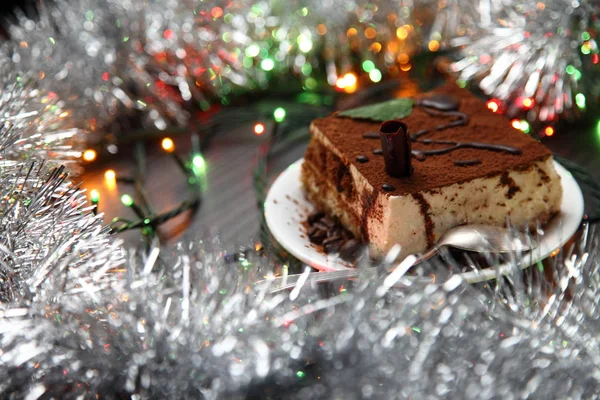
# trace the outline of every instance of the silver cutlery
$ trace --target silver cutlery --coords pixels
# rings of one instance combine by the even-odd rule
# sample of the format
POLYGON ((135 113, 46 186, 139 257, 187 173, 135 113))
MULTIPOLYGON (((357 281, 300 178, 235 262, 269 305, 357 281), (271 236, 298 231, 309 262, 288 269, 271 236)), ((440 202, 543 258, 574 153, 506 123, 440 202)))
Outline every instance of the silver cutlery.
MULTIPOLYGON (((435 246, 428 250, 424 254, 417 256, 413 266, 430 259, 437 254, 443 247, 450 247, 466 251, 481 253, 491 252, 496 253, 504 253, 517 250, 521 252, 527 252, 537 247, 537 243, 528 235, 512 229, 510 230, 504 227, 483 225, 463 225, 451 229, 442 236, 435 246)), ((375 277, 377 273, 375 269, 350 269, 345 270, 326 272, 307 272, 300 274, 285 275, 256 282, 256 285, 269 285, 268 292, 273 293, 294 288, 300 281, 302 285, 308 284, 360 277, 366 279, 375 277)))

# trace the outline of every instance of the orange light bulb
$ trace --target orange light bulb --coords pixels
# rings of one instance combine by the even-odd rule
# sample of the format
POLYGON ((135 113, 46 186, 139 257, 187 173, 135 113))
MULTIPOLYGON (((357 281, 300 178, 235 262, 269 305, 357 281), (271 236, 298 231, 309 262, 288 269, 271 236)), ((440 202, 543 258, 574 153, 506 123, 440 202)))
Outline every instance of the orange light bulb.
POLYGON ((266 129, 264 124, 259 122, 260 123, 256 123, 254 127, 254 133, 258 136, 262 135, 265 131, 265 129, 266 129))
POLYGON ((89 149, 84 151, 82 157, 85 161, 90 162, 94 161, 96 159, 97 155, 96 151, 92 149, 89 149))
POLYGON ((114 170, 110 169, 108 170, 106 170, 104 175, 105 179, 105 180, 110 181, 116 180, 116 174, 114 170))
POLYGON ((525 98, 522 103, 524 108, 528 109, 532 108, 534 104, 534 100, 531 98, 525 98))
POLYGON ((488 109, 495 113, 498 112, 499 108, 499 104, 497 100, 495 99, 490 99, 486 104, 488 109))
POLYGON ((166 137, 162 140, 161 144, 162 148, 167 152, 173 152, 175 148, 175 145, 172 139, 168 137, 166 137))

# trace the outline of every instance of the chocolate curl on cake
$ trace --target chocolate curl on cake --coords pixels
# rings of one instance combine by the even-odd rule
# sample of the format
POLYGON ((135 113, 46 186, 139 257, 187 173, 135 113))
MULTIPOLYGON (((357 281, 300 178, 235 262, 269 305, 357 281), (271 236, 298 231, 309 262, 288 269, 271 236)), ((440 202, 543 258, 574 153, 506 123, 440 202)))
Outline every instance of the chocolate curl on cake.
POLYGON ((390 120, 382 123, 380 129, 380 139, 385 163, 386 173, 391 176, 396 177, 407 177, 413 174, 413 169, 411 163, 411 141, 407 125, 401 121, 395 120, 390 120))

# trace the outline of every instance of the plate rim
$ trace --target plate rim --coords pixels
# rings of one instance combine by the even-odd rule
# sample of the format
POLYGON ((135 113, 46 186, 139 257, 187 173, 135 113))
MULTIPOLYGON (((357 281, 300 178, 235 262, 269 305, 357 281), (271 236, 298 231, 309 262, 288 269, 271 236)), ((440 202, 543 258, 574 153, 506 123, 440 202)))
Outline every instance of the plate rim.
MULTIPOLYGON (((301 251, 282 233, 286 229, 279 229, 278 225, 285 221, 275 221, 273 216, 277 212, 271 212, 278 203, 274 196, 279 193, 278 189, 291 183, 301 190, 299 176, 299 170, 304 159, 300 158, 281 172, 271 185, 267 194, 264 205, 264 213, 267 226, 275 240, 288 252, 303 263, 321 271, 331 271, 352 268, 349 263, 335 256, 322 254, 313 247, 309 247, 311 253, 319 255, 328 261, 323 263, 315 262, 314 258, 308 257, 301 251)), ((555 250, 564 246, 575 233, 581 224, 584 213, 584 201, 580 186, 569 171, 555 160, 552 161, 561 179, 561 184, 563 191, 563 195, 560 208, 562 212, 568 211, 561 221, 556 221, 552 229, 560 230, 559 234, 560 239, 551 243, 547 243, 542 240, 536 254, 531 253, 523 258, 530 261, 521 263, 522 269, 528 268, 545 259, 555 250), (565 196, 568 191, 569 195, 565 196)), ((462 272, 458 274, 467 282, 474 283, 492 280, 509 274, 513 270, 509 264, 502 264, 497 267, 475 271, 462 272)), ((307 200, 303 198, 302 202, 310 206, 307 200)), ((303 238, 305 242, 310 244, 307 238, 303 238)))

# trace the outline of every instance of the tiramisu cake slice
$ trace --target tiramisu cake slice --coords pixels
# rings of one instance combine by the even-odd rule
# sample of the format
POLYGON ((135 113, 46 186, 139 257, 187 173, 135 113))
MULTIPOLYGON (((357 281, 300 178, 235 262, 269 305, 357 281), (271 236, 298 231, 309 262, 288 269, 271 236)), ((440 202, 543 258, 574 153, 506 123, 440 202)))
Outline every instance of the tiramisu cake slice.
POLYGON ((401 256, 424 251, 435 244, 442 234, 453 227, 464 224, 482 224, 528 226, 545 223, 559 210, 562 194, 561 181, 554 168, 551 152, 543 145, 522 132, 515 130, 505 118, 489 111, 484 103, 467 91, 451 83, 435 91, 400 102, 404 109, 388 119, 399 100, 378 106, 337 114, 313 121, 310 128, 312 137, 305 155, 301 178, 308 198, 319 210, 336 219, 357 237, 369 245, 370 255, 376 259, 397 243, 401 246, 401 256))

